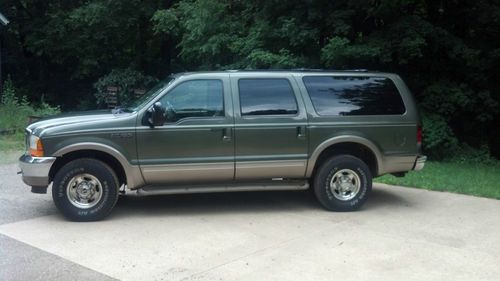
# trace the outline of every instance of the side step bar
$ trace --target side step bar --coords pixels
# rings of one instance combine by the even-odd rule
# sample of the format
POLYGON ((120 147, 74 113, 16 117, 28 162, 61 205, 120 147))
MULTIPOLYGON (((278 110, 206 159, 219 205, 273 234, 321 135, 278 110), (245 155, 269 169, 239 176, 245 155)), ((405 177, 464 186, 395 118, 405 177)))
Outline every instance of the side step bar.
POLYGON ((233 192, 256 191, 267 191, 290 190, 304 190, 309 188, 309 183, 302 181, 298 182, 294 182, 279 184, 265 184, 259 183, 255 184, 249 183, 233 185, 222 184, 218 185, 207 185, 203 186, 199 185, 191 186, 173 186, 169 187, 151 186, 147 186, 136 190, 137 195, 141 196, 174 194, 197 193, 233 192))

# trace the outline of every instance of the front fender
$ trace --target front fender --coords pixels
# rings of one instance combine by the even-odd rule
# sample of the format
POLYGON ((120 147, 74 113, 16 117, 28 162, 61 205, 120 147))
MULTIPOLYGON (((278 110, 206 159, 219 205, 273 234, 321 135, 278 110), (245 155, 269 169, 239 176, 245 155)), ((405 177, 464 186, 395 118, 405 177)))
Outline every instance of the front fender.
POLYGON ((138 165, 131 165, 125 156, 116 149, 108 145, 103 144, 99 143, 87 142, 82 142, 80 143, 75 143, 64 147, 56 151, 53 156, 57 157, 61 157, 69 153, 82 150, 90 150, 103 152, 111 156, 117 160, 122 166, 125 172, 127 180, 127 188, 133 189, 144 185, 144 180, 141 173, 138 165))

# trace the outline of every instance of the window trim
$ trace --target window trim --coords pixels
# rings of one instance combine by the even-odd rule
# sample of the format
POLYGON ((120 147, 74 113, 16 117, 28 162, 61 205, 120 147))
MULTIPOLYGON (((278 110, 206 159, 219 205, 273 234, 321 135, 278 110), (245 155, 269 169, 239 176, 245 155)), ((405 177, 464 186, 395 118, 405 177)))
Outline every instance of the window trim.
POLYGON ((258 77, 246 77, 244 78, 239 78, 237 81, 238 96, 239 108, 239 113, 241 118, 246 119, 264 118, 289 117, 296 117, 300 115, 300 107, 297 100, 297 94, 293 87, 293 86, 289 78, 283 77, 262 78, 258 77), (274 114, 252 115, 243 115, 241 98, 240 83, 241 80, 283 80, 287 81, 287 82, 290 87, 295 104, 297 109, 295 114, 274 114))
POLYGON ((191 79, 183 81, 180 82, 171 89, 170 89, 160 97, 156 101, 160 101, 170 93, 176 89, 178 87, 185 83, 195 81, 204 81, 213 80, 218 81, 221 83, 222 89, 222 111, 224 115, 220 116, 193 116, 185 117, 180 119, 175 122, 165 122, 164 126, 165 125, 178 125, 178 124, 187 120, 199 119, 203 120, 218 119, 225 119, 227 118, 225 102, 225 91, 224 82, 222 79, 218 78, 208 78, 200 79, 202 78, 198 78, 194 79, 191 79))
POLYGON ((389 77, 383 76, 375 76, 367 75, 363 76, 355 75, 304 75, 301 79, 308 97, 315 112, 318 116, 329 117, 351 117, 384 116, 402 116, 406 115, 408 111, 407 106, 402 95, 400 90, 395 81, 389 77), (307 77, 356 77, 377 78, 381 78, 390 80, 393 84, 397 91, 403 105, 404 111, 400 114, 364 114, 356 115, 324 114, 320 114, 316 108, 316 106, 312 99, 308 89, 304 80, 307 77))

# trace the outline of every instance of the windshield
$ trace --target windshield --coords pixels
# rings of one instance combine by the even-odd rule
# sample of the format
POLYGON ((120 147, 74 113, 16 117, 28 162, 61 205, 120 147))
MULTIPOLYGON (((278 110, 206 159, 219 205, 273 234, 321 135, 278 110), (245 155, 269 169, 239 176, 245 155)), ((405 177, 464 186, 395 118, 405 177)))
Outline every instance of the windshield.
POLYGON ((169 77, 161 81, 148 91, 137 99, 126 106, 126 111, 131 112, 137 111, 140 108, 151 101, 158 94, 172 82, 175 78, 173 77, 169 77))

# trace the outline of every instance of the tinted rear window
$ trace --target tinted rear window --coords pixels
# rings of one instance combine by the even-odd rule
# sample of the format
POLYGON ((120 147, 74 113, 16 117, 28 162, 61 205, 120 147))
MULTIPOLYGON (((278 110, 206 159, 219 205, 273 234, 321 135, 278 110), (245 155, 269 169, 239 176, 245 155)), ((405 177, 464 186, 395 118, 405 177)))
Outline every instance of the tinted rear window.
POLYGON ((406 112, 402 99, 395 85, 389 78, 381 77, 338 76, 304 76, 303 80, 310 97, 317 113, 322 115, 400 115, 406 112))
POLYGON ((297 114, 298 111, 297 104, 291 85, 287 79, 239 79, 239 92, 242 116, 253 115, 268 115, 291 114, 297 114))

